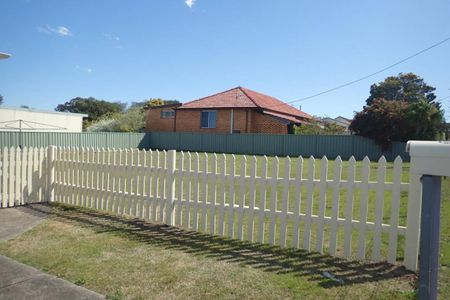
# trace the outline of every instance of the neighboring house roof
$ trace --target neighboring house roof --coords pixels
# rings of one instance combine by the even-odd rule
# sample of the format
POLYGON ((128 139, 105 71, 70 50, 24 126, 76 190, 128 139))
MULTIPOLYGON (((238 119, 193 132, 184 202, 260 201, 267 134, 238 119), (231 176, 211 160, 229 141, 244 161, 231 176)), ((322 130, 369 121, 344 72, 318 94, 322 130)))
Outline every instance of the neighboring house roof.
POLYGON ((324 123, 337 125, 346 128, 348 128, 351 122, 347 119, 342 117, 338 117, 334 119, 329 117, 326 117, 320 120, 324 123))
POLYGON ((336 120, 343 123, 350 124, 352 121, 353 120, 340 116, 336 117, 335 120, 336 120))
POLYGON ((52 111, 42 110, 30 108, 16 107, 14 107, 0 106, 0 110, 1 109, 9 110, 18 111, 35 112, 40 113, 57 114, 62 115, 66 115, 84 117, 88 117, 88 115, 87 114, 75 113, 66 112, 52 111))
POLYGON ((289 105, 273 97, 245 88, 239 86, 235 88, 219 93, 188 102, 177 109, 195 109, 218 108, 262 108, 264 113, 269 114, 268 112, 275 113, 279 117, 293 122, 300 123, 296 118, 307 119, 311 119, 312 116, 289 105))
POLYGON ((169 104, 165 104, 156 106, 149 106, 145 109, 156 109, 165 108, 178 107, 182 105, 181 103, 173 103, 169 104))

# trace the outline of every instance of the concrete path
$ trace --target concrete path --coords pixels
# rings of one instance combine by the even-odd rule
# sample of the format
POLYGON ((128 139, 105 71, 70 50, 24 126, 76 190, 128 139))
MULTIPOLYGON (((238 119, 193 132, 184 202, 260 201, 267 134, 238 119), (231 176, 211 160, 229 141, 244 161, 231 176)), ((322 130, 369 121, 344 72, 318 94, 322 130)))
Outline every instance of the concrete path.
POLYGON ((19 235, 35 226, 44 220, 51 209, 51 208, 45 204, 31 204, 27 206, 22 206, 11 208, 0 208, 0 241, 11 239, 19 235), (32 209, 35 207, 40 209, 38 210, 32 209))
MULTIPOLYGON (((62 299, 66 300, 71 299, 106 299, 101 295, 66 281, 47 274, 18 262, 4 256, 0 255, 0 299, 16 299, 20 300, 37 299, 47 299, 51 300, 62 299)), ((45 205, 39 204, 39 212, 33 209, 33 206, 12 208, 0 209, 0 241, 10 239, 16 236, 38 224, 44 219, 51 208, 45 205)))

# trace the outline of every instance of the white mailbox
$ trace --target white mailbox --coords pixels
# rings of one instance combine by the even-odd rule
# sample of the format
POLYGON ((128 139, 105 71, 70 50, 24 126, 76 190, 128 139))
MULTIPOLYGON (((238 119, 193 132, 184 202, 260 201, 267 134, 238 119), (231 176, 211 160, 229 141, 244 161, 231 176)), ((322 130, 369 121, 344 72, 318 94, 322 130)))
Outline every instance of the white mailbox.
POLYGON ((440 176, 450 176, 450 142, 442 141, 408 141, 406 151, 409 152, 411 159, 411 172, 418 174, 440 176))

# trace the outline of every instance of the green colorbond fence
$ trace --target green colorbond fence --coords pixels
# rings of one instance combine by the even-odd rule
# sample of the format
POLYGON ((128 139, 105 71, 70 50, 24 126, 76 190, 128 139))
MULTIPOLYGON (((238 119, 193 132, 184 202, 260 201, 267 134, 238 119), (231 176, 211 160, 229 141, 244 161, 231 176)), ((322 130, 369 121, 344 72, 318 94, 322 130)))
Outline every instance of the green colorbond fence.
POLYGON ((61 133, 39 132, 28 132, 22 133, 21 142, 18 132, 0 132, 0 147, 24 146, 43 147, 49 145, 85 147, 162 149, 171 149, 187 151, 266 155, 290 156, 294 157, 301 156, 308 157, 312 155, 318 157, 327 156, 330 160, 340 155, 342 159, 347 159, 353 155, 359 161, 367 155, 371 160, 378 160, 381 155, 385 156, 388 161, 394 160, 396 156, 400 155, 404 161, 409 161, 409 156, 405 151, 405 143, 394 142, 390 150, 384 152, 372 140, 358 136, 348 135, 279 135, 257 134, 220 134, 198 133, 169 132, 133 133, 61 133))
POLYGON ((352 135, 281 135, 259 134, 220 134, 198 133, 170 132, 151 132, 149 143, 153 149, 171 149, 187 151, 198 151, 207 152, 244 154, 289 156, 293 157, 300 156, 307 157, 311 156, 319 157, 326 156, 330 159, 334 159, 339 155, 343 159, 348 159, 353 155, 358 160, 362 160, 366 155, 372 160, 378 160, 383 154, 388 161, 393 161, 398 155, 405 161, 409 161, 409 155, 405 151, 406 143, 400 142, 394 142, 388 151, 383 152, 379 146, 371 140, 363 137, 352 135))
POLYGON ((149 142, 149 135, 144 133, 70 133, 48 132, 23 132, 21 138, 19 132, 0 132, 0 147, 16 147, 20 145, 30 147, 45 147, 49 145, 65 146, 70 147, 82 147, 127 148, 150 148, 149 142))

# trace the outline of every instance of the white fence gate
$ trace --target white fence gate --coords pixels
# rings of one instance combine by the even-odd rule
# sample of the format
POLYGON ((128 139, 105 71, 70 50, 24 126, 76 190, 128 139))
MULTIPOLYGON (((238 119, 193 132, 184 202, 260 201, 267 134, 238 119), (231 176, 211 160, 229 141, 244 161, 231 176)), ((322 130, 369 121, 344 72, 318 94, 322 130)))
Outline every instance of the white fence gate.
MULTIPOLYGON (((19 165, 26 170, 40 164, 47 163, 47 170, 41 169, 48 179, 39 181, 39 189, 30 179, 28 171, 15 186, 22 187, 32 183, 33 191, 39 191, 39 201, 45 194, 52 201, 102 210, 186 228, 196 231, 254 242, 297 248, 350 258, 395 262, 401 260, 409 270, 417 270, 420 209, 420 186, 419 175, 406 172, 408 178, 403 178, 405 166, 399 157, 390 165, 382 156, 375 167, 367 158, 358 163, 353 158, 344 163, 339 157, 333 162, 323 159, 249 157, 243 156, 158 151, 72 148, 49 147, 48 151, 28 149, 26 153, 33 152, 32 156, 26 155, 19 165), (35 151, 42 154, 37 156, 35 164, 35 151)), ((5 204, 30 202, 30 193, 11 196, 11 177, 2 175, 2 199, 5 204), (4 199, 24 199, 11 202, 4 199)), ((3 170, 14 170, 9 159, 15 156, 16 168, 21 156, 9 148, 6 157, 3 151, 3 170)))

